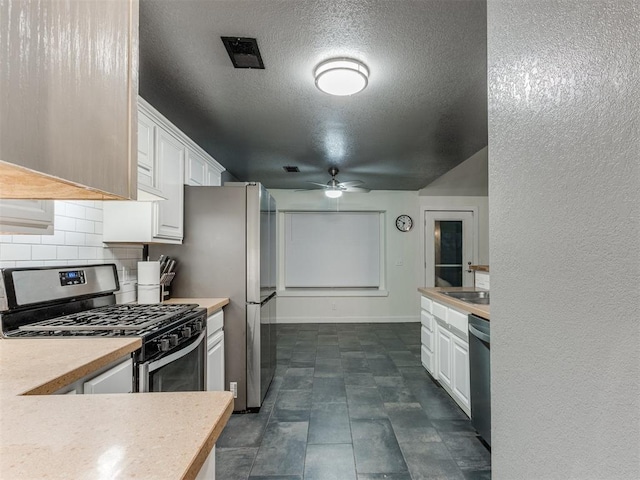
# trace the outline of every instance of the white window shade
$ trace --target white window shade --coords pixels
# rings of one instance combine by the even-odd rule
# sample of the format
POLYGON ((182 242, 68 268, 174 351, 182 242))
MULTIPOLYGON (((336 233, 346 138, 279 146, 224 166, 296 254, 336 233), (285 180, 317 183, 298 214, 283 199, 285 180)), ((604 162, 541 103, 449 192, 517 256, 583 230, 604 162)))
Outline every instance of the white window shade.
POLYGON ((285 216, 285 288, 379 288, 381 279, 380 270, 380 251, 381 245, 380 212, 287 212, 285 216))

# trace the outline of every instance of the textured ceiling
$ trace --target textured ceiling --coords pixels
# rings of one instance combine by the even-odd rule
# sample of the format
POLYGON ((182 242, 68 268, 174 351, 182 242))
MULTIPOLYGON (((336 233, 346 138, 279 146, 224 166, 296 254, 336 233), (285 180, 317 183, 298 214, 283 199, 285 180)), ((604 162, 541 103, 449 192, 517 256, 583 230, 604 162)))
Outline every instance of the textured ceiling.
POLYGON ((240 181, 259 181, 271 188, 304 188, 307 181, 326 182, 331 164, 340 167, 340 181, 363 180, 370 189, 418 190, 487 145, 486 0, 361 0, 357 1, 309 0, 140 0, 140 94, 209 153, 240 181), (316 89, 312 72, 319 63, 331 57, 353 57, 367 64, 370 70, 369 87, 352 97, 331 97, 316 89), (234 69, 219 37, 223 36, 256 37, 265 65, 265 70, 234 69), (284 173, 283 165, 298 165, 301 173, 284 173))

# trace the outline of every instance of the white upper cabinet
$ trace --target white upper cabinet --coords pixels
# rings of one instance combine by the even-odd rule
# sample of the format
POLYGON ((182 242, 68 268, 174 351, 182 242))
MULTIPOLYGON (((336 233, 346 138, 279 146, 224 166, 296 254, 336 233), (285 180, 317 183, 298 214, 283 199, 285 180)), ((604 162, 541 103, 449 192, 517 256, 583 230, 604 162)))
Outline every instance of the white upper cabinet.
POLYGON ((136 98, 138 87, 138 0, 85 1, 77 0, 37 1, 9 1, 0 2, 0 111, 0 197, 16 199, 75 199, 136 198, 136 98))
POLYGON ((139 113, 138 128, 138 157, 139 199, 146 201, 128 202, 103 202, 103 241, 108 242, 139 243, 181 243, 183 235, 184 199, 184 184, 195 185, 220 185, 220 176, 224 168, 208 155, 182 132, 143 99, 139 97, 138 102, 139 113))
POLYGON ((22 234, 53 235, 54 231, 54 201, 50 200, 0 200, 0 234, 22 234))
POLYGON ((144 195, 139 192, 145 192, 158 197, 162 196, 158 183, 155 150, 155 133, 156 128, 152 120, 140 109, 138 113, 138 191, 139 189, 138 199, 143 199, 144 195))
POLYGON ((184 169, 185 147, 178 139, 162 127, 157 127, 156 153, 158 174, 158 181, 161 193, 168 199, 154 202, 155 207, 154 238, 160 238, 182 240, 183 236, 184 191, 183 187, 184 177, 184 169))
POLYGON ((198 152, 193 148, 187 148, 187 160, 186 164, 187 168, 185 182, 187 185, 196 186, 221 186, 221 174, 224 170, 216 162, 214 163, 206 156, 198 152))

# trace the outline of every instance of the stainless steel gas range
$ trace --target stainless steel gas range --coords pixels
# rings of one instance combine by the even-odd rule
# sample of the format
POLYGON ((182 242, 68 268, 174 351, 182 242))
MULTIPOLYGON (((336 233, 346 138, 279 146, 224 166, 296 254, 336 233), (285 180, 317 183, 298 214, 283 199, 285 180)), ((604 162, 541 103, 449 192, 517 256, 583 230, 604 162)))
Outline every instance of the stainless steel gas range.
POLYGON ((0 270, 0 321, 3 337, 9 339, 32 338, 47 338, 136 336, 142 338, 142 348, 134 353, 134 368, 132 373, 133 389, 140 392, 181 391, 204 391, 206 375, 206 311, 194 304, 151 305, 115 304, 115 292, 120 289, 115 264, 30 268, 9 268, 0 270))

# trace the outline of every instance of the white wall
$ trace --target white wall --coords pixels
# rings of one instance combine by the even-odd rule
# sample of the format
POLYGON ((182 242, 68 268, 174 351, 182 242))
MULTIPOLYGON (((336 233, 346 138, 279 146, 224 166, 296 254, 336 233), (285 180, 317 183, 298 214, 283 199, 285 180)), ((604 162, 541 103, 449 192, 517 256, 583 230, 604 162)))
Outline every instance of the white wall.
POLYGON ((107 246, 102 243, 102 201, 55 201, 54 235, 0 235, 0 268, 95 264, 100 263, 113 263, 117 265, 122 292, 133 292, 137 274, 137 262, 142 258, 142 247, 133 245, 129 246, 107 246))
POLYGON ((640 190, 640 5, 637 0, 552 1, 488 0, 489 138, 489 200, 491 216, 492 362, 492 470, 494 480, 563 479, 640 479, 640 190))
POLYGON ((420 196, 488 196, 488 148, 485 147, 463 162, 420 190, 420 196))
MULTIPOLYGON (((401 214, 409 214, 415 221, 419 218, 418 192, 394 191, 373 191, 367 194, 345 194, 338 200, 327 199, 321 191, 297 192, 290 190, 270 190, 276 201, 278 210, 322 210, 326 211, 345 210, 371 210, 386 211, 385 241, 386 245, 385 259, 387 296, 376 297, 354 296, 303 296, 289 297, 281 291, 277 301, 278 318, 281 323, 292 322, 296 323, 313 322, 396 322, 419 321, 419 295, 416 289, 421 285, 422 269, 419 247, 421 230, 418 224, 408 233, 399 232, 395 227, 395 218, 401 214)), ((279 255, 279 274, 282 275, 282 249, 279 255)), ((278 238, 278 245, 282 243, 278 238)))

